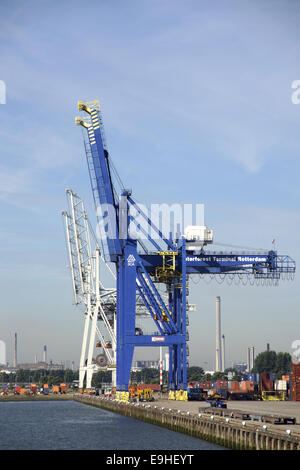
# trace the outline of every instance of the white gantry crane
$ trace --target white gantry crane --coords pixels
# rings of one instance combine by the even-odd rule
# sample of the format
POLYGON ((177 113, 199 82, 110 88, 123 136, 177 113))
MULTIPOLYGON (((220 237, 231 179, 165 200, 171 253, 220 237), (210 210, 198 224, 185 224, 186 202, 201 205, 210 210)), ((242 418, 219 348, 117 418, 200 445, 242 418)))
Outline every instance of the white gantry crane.
MULTIPOLYGON (((85 377, 87 390, 91 389, 93 373, 102 370, 112 370, 112 387, 116 386, 116 301, 116 288, 105 288, 100 278, 100 263, 109 273, 115 285, 116 277, 110 266, 103 258, 96 236, 91 228, 83 201, 80 196, 68 188, 66 192, 68 204, 68 211, 63 211, 66 239, 75 305, 83 306, 85 315, 84 328, 81 348, 79 370, 79 389, 83 390, 85 377), (93 357, 95 348, 102 348, 102 352, 93 357)), ((136 314, 141 318, 150 316, 138 294, 136 304, 136 314)), ((141 329, 136 328, 142 333, 141 329)))
POLYGON ((104 288, 100 278, 100 261, 109 271, 115 282, 115 276, 108 264, 104 262, 95 236, 90 229, 88 218, 85 209, 83 200, 69 188, 66 192, 68 201, 68 211, 62 212, 65 224, 66 237, 75 305, 84 305, 85 313, 84 329, 81 349, 79 371, 79 388, 83 389, 85 376, 87 390, 91 389, 93 373, 99 370, 112 370, 112 385, 115 386, 116 319, 116 288, 104 288), (93 359, 94 347, 102 348, 102 352, 93 359))

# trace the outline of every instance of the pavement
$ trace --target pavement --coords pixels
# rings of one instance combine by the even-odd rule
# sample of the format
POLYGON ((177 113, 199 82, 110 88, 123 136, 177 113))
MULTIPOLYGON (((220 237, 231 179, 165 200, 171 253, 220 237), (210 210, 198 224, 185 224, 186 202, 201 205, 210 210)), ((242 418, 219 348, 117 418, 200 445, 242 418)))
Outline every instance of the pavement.
MULTIPOLYGON (((300 402, 286 401, 227 401, 227 409, 240 410, 245 412, 262 414, 261 413, 281 415, 295 417, 296 419, 296 424, 281 424, 267 425, 279 429, 284 430, 288 429, 293 430, 300 434, 300 402)), ((199 409, 209 407, 208 402, 198 401, 186 401, 188 402, 181 401, 169 400, 165 398, 159 398, 152 402, 150 406, 156 406, 163 407, 167 409, 178 410, 185 412, 189 412, 192 414, 198 414, 199 409)))

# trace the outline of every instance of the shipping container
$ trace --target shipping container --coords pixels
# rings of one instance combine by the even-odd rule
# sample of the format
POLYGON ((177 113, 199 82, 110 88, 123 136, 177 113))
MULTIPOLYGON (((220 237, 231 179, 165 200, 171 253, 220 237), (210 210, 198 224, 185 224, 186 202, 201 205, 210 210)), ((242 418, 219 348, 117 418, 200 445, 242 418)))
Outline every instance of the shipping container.
POLYGON ((271 379, 271 374, 265 373, 261 373, 260 376, 260 382, 259 380, 260 390, 263 391, 273 391, 274 389, 274 384, 272 380, 271 379))
POLYGON ((61 383, 60 386, 60 393, 66 394, 65 393, 67 392, 68 386, 67 384, 63 383, 61 383))
POLYGON ((216 388, 221 389, 227 389, 228 387, 228 381, 226 380, 217 380, 216 383, 216 388))
POLYGON ((251 373, 253 374, 248 374, 248 381, 252 381, 257 382, 259 381, 259 374, 255 373, 251 373))
POLYGON ((276 380, 274 383, 274 389, 277 391, 286 391, 287 389, 287 381, 283 380, 276 380))
POLYGON ((242 382, 241 383, 241 391, 254 391, 255 387, 255 382, 253 381, 244 381, 242 382))
POLYGON ((234 391, 239 391, 240 389, 240 383, 236 381, 232 381, 231 385, 231 389, 234 391))

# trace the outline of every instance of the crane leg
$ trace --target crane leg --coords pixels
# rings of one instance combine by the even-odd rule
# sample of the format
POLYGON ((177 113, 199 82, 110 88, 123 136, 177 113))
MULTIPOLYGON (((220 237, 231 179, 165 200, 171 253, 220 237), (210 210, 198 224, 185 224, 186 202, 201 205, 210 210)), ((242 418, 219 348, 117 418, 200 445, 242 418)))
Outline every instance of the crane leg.
POLYGON ((126 401, 130 398, 128 389, 132 362, 134 350, 134 345, 128 341, 128 337, 135 335, 135 319, 136 297, 136 273, 137 269, 136 264, 138 258, 136 248, 136 242, 132 242, 128 241, 124 249, 124 259, 119 263, 117 273, 117 339, 116 362, 116 380, 117 398, 126 401))

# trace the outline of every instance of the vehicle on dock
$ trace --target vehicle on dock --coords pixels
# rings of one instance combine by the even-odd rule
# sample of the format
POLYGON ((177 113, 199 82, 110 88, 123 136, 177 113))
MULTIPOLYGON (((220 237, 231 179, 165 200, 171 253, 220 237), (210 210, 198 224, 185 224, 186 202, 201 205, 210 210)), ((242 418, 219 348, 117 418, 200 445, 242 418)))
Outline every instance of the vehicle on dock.
POLYGON ((187 389, 188 395, 188 401, 203 401, 205 400, 207 396, 207 392, 203 391, 203 389, 201 388, 189 388, 187 389))
POLYGON ((208 403, 209 403, 211 408, 227 408, 227 404, 222 399, 218 398, 216 399, 210 399, 204 400, 208 403))
POLYGON ((287 400, 287 395, 285 391, 262 391, 261 394, 262 400, 265 401, 283 401, 287 400))

